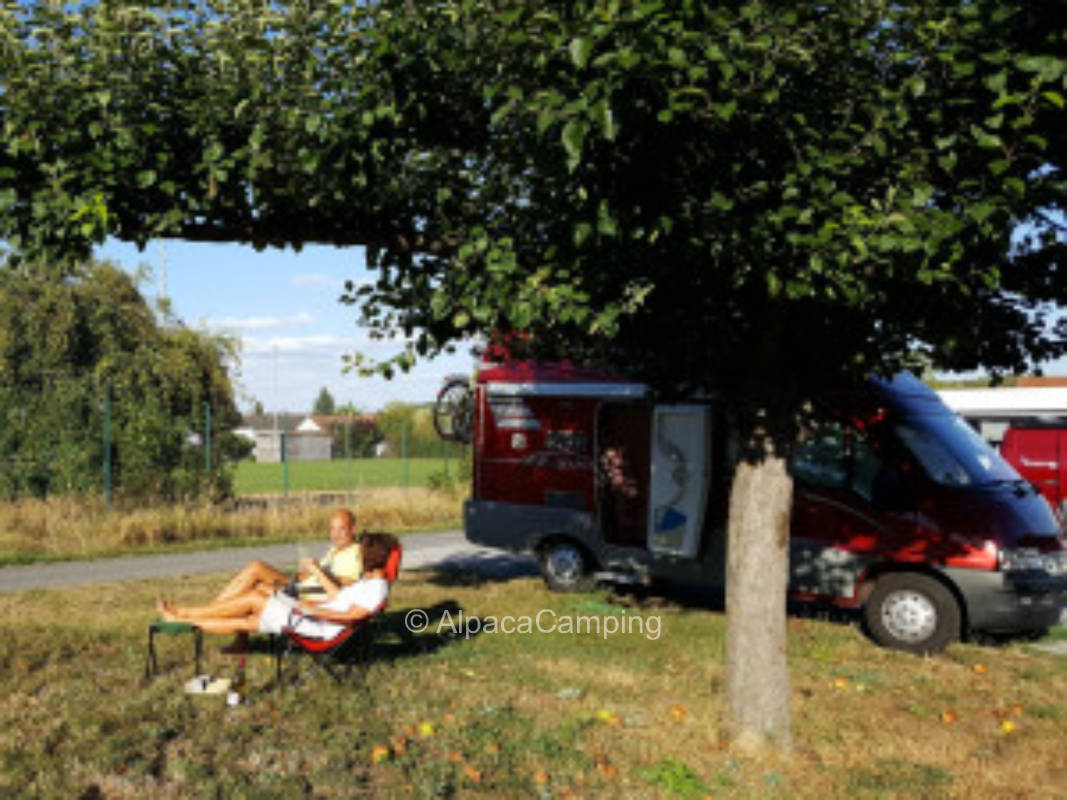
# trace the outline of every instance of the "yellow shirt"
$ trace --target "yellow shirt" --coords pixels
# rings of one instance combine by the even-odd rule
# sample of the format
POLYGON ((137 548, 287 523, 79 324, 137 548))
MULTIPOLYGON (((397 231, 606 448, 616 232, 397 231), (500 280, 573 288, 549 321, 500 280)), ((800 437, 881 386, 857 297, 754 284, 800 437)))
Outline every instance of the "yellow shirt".
MULTIPOLYGON (((329 575, 339 583, 345 584, 359 579, 363 572, 361 550, 357 542, 342 548, 331 548, 319 562, 320 567, 329 575)), ((322 588, 317 579, 313 576, 297 584, 299 594, 321 592, 322 588)))

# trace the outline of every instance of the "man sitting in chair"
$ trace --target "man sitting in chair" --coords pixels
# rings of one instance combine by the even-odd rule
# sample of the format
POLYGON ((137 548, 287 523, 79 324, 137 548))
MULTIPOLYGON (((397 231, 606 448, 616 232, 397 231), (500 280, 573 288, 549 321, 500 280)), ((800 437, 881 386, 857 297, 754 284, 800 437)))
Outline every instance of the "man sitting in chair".
MULTIPOLYGON (((355 515, 351 510, 341 508, 331 514, 329 526, 330 549, 321 561, 305 558, 300 560, 295 586, 297 596, 322 594, 323 578, 328 578, 335 584, 344 586, 360 578, 363 566, 355 533, 355 515)), ((263 561, 257 560, 249 563, 229 581, 213 602, 218 602, 241 596, 252 589, 266 596, 290 584, 290 576, 263 561)))
POLYGON ((372 615, 386 601, 389 585, 384 572, 390 552, 397 546, 396 538, 387 534, 372 533, 363 535, 360 545, 364 574, 362 580, 343 586, 325 574, 320 578, 324 592, 323 596, 297 599, 281 592, 266 595, 256 586, 242 593, 198 607, 179 606, 161 599, 156 603, 160 614, 166 620, 193 624, 212 634, 247 634, 257 632, 277 634, 287 627, 308 638, 330 639, 339 634, 345 626, 372 615))

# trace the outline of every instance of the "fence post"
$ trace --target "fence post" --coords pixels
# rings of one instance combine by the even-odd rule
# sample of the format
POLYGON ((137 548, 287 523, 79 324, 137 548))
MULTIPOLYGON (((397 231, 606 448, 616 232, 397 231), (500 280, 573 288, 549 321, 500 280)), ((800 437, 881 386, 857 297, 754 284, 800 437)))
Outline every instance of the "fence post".
POLYGON ((204 438, 205 448, 205 479, 210 487, 212 471, 211 438, 211 407, 210 402, 204 402, 205 418, 205 434, 204 438))
POLYGON ((289 466, 287 448, 287 433, 282 431, 280 440, 281 448, 281 458, 283 465, 283 487, 284 497, 288 500, 289 494, 289 466))
POLYGON ((103 466, 105 490, 105 510, 110 511, 112 492, 111 465, 111 444, 110 429, 111 407, 110 386, 105 386, 103 435, 104 441, 104 459, 103 466))
POLYGON ((409 478, 408 457, 407 453, 408 449, 408 430, 406 420, 402 425, 402 483, 405 488, 409 483, 409 478))
POLYGON ((353 471, 351 441, 351 423, 347 420, 344 424, 344 449, 346 464, 346 485, 350 492, 354 489, 353 480, 353 471))

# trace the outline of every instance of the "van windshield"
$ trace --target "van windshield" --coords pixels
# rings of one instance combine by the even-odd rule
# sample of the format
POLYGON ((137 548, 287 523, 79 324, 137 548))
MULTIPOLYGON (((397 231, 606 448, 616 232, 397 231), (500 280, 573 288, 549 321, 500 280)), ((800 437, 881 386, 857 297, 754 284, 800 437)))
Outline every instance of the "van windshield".
POLYGON ((934 481, 946 486, 971 486, 1021 480, 1019 475, 965 420, 954 414, 913 415, 894 425, 894 430, 900 439, 934 481))

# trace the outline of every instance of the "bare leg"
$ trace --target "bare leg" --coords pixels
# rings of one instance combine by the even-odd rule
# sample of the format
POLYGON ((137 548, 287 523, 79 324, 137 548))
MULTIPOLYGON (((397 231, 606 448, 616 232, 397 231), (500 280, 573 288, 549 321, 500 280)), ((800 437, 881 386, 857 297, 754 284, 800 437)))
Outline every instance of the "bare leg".
POLYGON ((242 595, 253 589, 261 589, 266 588, 271 592, 289 582, 290 577, 265 562, 257 560, 249 563, 236 574, 215 598, 215 602, 226 600, 242 595))
POLYGON ((226 634, 233 633, 241 636, 258 630, 258 617, 246 617, 244 618, 214 618, 197 620, 196 624, 204 631, 210 634, 226 634))
POLYGON ((198 607, 193 606, 185 607, 161 601, 156 606, 166 620, 199 623, 202 619, 239 619, 251 616, 257 620, 267 599, 257 592, 253 591, 240 596, 198 607))

